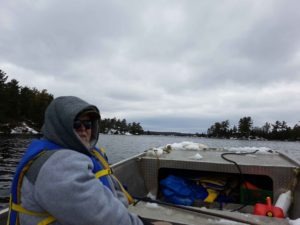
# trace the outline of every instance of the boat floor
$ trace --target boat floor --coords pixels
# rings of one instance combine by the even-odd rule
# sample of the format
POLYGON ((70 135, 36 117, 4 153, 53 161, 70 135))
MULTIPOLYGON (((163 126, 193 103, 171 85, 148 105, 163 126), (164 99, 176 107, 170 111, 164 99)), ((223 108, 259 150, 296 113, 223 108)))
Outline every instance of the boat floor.
MULTIPOLYGON (((235 212, 223 211, 218 210, 206 209, 201 208, 200 210, 209 211, 214 213, 220 215, 220 217, 206 215, 201 213, 185 211, 186 210, 171 207, 167 206, 158 205, 153 203, 146 203, 139 201, 135 206, 131 205, 129 208, 130 211, 142 217, 151 219, 171 222, 175 224, 203 225, 209 225, 232 224, 236 225, 241 224, 249 224, 270 225, 268 224, 277 225, 289 225, 289 222, 285 219, 277 219, 266 217, 258 216, 254 216, 254 215, 235 212), (233 217, 237 220, 224 219, 225 216, 233 217), (241 221, 237 222, 236 220, 241 221)), ((198 208, 190 207, 196 209, 198 208)))

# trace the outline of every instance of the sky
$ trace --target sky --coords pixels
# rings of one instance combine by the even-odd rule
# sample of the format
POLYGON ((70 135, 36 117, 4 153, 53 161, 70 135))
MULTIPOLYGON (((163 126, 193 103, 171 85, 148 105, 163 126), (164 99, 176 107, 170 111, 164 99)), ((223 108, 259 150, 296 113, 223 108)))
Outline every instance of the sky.
POLYGON ((251 116, 254 126, 262 127, 266 122, 285 121, 292 128, 300 119, 300 1, 294 0, 200 0, 157 0, 153 1, 135 0, 108 0, 0 0, 0 69, 6 72, 9 78, 18 80, 20 86, 34 87, 40 90, 45 89, 56 97, 66 95, 75 95, 95 105, 100 109, 102 118, 124 118, 129 122, 139 122, 145 130, 201 133, 206 131, 213 123, 229 120, 231 127, 238 124, 240 117, 251 116))

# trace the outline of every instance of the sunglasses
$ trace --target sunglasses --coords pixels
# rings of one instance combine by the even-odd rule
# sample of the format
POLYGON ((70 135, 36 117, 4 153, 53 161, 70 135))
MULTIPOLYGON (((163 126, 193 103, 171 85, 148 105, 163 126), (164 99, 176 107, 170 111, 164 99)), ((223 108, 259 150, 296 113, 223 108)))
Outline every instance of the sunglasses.
POLYGON ((91 129, 92 127, 92 121, 90 120, 75 120, 73 124, 73 128, 77 130, 78 129, 80 129, 82 125, 86 128, 84 129, 91 129))

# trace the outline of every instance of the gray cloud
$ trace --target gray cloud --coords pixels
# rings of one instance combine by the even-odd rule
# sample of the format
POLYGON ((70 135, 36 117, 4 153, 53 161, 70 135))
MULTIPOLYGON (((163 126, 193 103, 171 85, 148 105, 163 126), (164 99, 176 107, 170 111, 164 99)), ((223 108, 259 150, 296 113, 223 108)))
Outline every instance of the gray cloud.
POLYGON ((300 31, 298 28, 298 22, 300 19, 299 13, 297 13, 300 6, 300 2, 293 1, 288 4, 285 2, 274 3, 276 4, 268 10, 266 10, 263 16, 251 27, 247 33, 238 40, 238 48, 241 56, 247 58, 256 63, 272 65, 277 64, 284 64, 290 61, 295 56, 295 52, 299 51, 300 43, 299 39, 300 31))
POLYGON ((33 2, 22 1, 18 2, 3 0, 0 4, 0 66, 10 77, 20 81, 20 85, 46 89, 55 96, 64 95, 77 95, 99 106, 104 117, 117 117, 135 121, 140 121, 146 130, 205 131, 213 122, 229 119, 233 125, 243 116, 252 116, 256 125, 283 119, 292 125, 299 121, 300 50, 299 9, 300 5, 298 1, 238 1, 234 0, 220 1, 128 1, 63 1, 48 0, 33 2))

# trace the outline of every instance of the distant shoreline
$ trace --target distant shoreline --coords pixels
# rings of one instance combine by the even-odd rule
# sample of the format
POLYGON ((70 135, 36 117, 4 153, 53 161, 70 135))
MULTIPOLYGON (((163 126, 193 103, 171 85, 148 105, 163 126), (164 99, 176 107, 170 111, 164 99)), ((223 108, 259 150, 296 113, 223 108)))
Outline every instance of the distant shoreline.
MULTIPOLYGON (((231 137, 227 138, 219 137, 210 137, 198 135, 190 133, 170 132, 164 132, 153 131, 149 132, 146 132, 142 134, 135 134, 137 135, 132 134, 132 136, 168 136, 187 137, 195 137, 212 139, 225 140, 230 140, 249 141, 273 141, 292 142, 299 142, 300 140, 284 140, 274 139, 270 140, 261 138, 251 138, 253 137, 247 138, 241 138, 231 137)), ((15 133, 11 134, 7 133, 1 133, 0 131, 0 137, 26 137, 41 138, 43 135, 40 133, 36 134, 26 133, 15 133)), ((99 135, 109 135, 126 136, 128 135, 123 134, 113 134, 103 133, 99 133, 99 135)))

